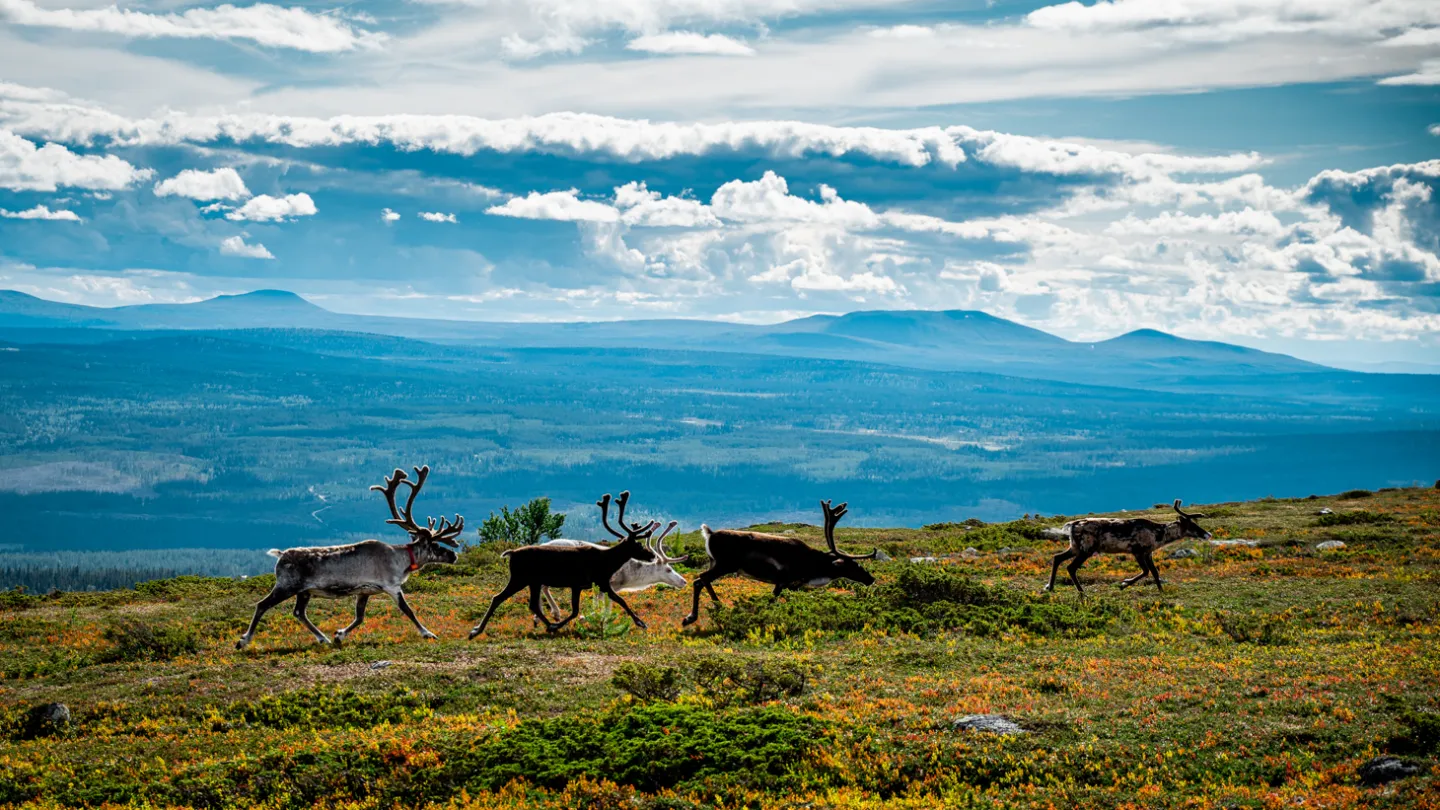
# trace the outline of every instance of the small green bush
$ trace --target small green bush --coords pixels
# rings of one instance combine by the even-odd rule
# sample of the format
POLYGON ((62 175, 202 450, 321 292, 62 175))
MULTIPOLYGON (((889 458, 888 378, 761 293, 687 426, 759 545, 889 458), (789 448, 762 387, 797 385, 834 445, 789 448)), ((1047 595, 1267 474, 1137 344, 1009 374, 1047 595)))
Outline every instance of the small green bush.
POLYGON ((1356 489, 1341 493, 1337 496, 1337 500, 1355 500, 1373 497, 1372 491, 1361 489, 1356 489))
POLYGON ((133 619, 125 619, 103 630, 103 638, 114 646, 100 655, 100 660, 106 662, 167 661, 182 655, 197 653, 200 649, 199 637, 191 627, 159 625, 133 619))
POLYGON ((265 696, 253 701, 239 701, 226 709, 226 717, 236 723, 279 729, 364 728, 386 723, 396 724, 427 717, 432 714, 430 703, 422 696, 412 691, 399 689, 386 693, 361 695, 347 688, 318 687, 310 689, 288 691, 265 696))
POLYGON ((1401 733, 1391 738, 1387 747, 1392 753, 1426 755, 1440 751, 1440 712, 1409 708, 1404 711, 1399 718, 1403 729, 1401 733))
POLYGON ((1287 644, 1291 641, 1283 620, 1273 617, 1252 614, 1248 615, 1225 613, 1217 613, 1216 617, 1222 631, 1237 644, 1249 643, 1264 646, 1277 646, 1287 644))
POLYGON ((1356 510, 1349 512, 1325 514, 1318 517, 1315 524, 1322 527, 1363 524, 1377 524, 1394 522, 1394 518, 1390 515, 1364 510, 1356 510))
POLYGON ((659 667, 642 663, 628 662, 616 668, 611 680, 612 685, 642 702, 655 701, 673 701, 680 695, 680 686, 677 669, 667 666, 659 667))
POLYGON ((508 506, 502 506, 499 514, 492 512, 479 529, 479 537, 483 544, 499 542, 523 545, 537 544, 546 538, 559 538, 566 518, 565 513, 551 513, 551 500, 547 497, 539 497, 532 500, 512 512, 508 506))
POLYGON ((711 656, 696 663, 694 677, 699 690, 719 706, 763 704, 784 698, 802 695, 808 686, 808 673, 805 667, 797 663, 778 661, 753 661, 745 662, 711 656))
POLYGON ((17 586, 7 590, 0 590, 0 609, 9 610, 22 610, 37 607, 46 601, 45 597, 38 595, 26 593, 24 586, 17 586))

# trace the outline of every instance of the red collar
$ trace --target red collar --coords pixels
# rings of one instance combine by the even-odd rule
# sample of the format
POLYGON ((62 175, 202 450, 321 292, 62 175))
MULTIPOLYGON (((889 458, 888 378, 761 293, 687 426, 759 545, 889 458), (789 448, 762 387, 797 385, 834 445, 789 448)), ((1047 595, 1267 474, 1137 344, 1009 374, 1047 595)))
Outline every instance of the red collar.
POLYGON ((413 543, 405 545, 409 559, 409 565, 405 572, 407 573, 417 571, 421 566, 416 561, 413 543))

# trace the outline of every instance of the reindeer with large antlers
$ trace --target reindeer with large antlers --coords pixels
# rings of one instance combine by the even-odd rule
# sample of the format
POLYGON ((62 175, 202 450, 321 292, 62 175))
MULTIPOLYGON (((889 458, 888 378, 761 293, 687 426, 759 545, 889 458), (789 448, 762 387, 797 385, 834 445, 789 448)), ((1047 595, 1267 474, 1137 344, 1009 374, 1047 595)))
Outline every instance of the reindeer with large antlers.
MULTIPOLYGON (((656 556, 652 562, 635 559, 627 560, 610 579, 611 588, 617 592, 636 592, 658 585, 681 588, 687 585, 685 578, 673 569, 673 565, 689 561, 690 555, 675 557, 669 555, 664 546, 664 538, 678 526, 678 521, 671 521, 661 533, 646 544, 656 556)), ((541 545, 556 547, 574 547, 585 546, 598 549, 607 548, 599 544, 572 539, 555 539, 547 541, 541 545)), ((547 586, 542 588, 542 598, 549 611, 558 622, 561 616, 560 609, 547 586)))
POLYGON ((879 549, 865 555, 850 555, 838 550, 834 536, 835 527, 848 510, 846 502, 832 508, 829 499, 820 503, 824 514, 824 533, 829 552, 814 549, 798 538, 750 531, 728 530, 713 531, 702 523, 701 532, 713 565, 694 580, 692 610, 681 623, 688 626, 698 620, 701 590, 705 590, 716 603, 720 601, 711 583, 718 579, 736 572, 773 586, 776 599, 787 589, 822 587, 837 579, 849 579, 865 585, 873 584, 875 578, 857 562, 876 558, 879 549))
POLYGON ((638 627, 645 629, 647 625, 612 588, 612 578, 628 561, 655 562, 656 553, 645 543, 660 524, 657 520, 644 524, 625 524, 624 515, 630 494, 627 490, 617 498, 619 532, 608 521, 611 496, 607 493, 597 503, 601 510, 602 525, 620 541, 608 547, 589 544, 577 546, 559 546, 553 543, 527 546, 508 551, 503 554, 509 561, 510 578, 506 586, 493 599, 484 617, 469 634, 471 640, 483 632, 491 617, 501 604, 519 591, 529 588, 529 610, 545 625, 548 632, 554 633, 579 616, 582 592, 596 586, 626 612, 638 627), (562 620, 553 623, 541 610, 541 590, 548 587, 571 589, 571 614, 562 620))
POLYGON ((422 625, 406 600, 402 588, 410 574, 427 564, 453 564, 457 559, 455 539, 464 531, 464 520, 458 513, 453 520, 429 518, 425 526, 416 523, 411 512, 417 496, 429 476, 429 466, 416 468, 413 482, 401 468, 385 479, 385 484, 370 487, 384 494, 392 516, 386 523, 399 526, 410 535, 410 543, 395 546, 372 539, 348 545, 270 550, 269 555, 277 557, 275 588, 257 604, 251 624, 236 645, 238 650, 247 647, 264 613, 294 596, 294 615, 322 644, 331 642, 309 619, 306 612, 311 597, 332 598, 356 597, 355 621, 335 633, 334 643, 338 645, 364 621, 369 596, 386 593, 427 640, 437 636, 422 625), (397 507, 396 496, 401 485, 410 488, 403 508, 397 507))

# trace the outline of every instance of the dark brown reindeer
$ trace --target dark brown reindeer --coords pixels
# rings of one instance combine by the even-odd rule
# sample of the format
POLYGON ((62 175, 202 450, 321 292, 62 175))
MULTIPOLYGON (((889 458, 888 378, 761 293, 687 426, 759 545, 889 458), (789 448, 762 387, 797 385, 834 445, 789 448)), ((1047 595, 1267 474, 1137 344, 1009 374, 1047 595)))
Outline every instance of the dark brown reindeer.
POLYGON ((834 528, 849 509, 845 502, 831 509, 831 500, 820 501, 824 517, 824 533, 829 552, 814 549, 798 538, 750 531, 732 530, 713 531, 703 523, 701 530, 712 565, 694 580, 692 610, 681 624, 687 626, 698 620, 701 589, 705 590, 717 604, 719 599, 711 583, 727 575, 738 573, 774 586, 774 595, 777 599, 785 589, 822 587, 837 579, 849 579, 865 585, 873 584, 875 578, 859 564, 860 560, 875 559, 879 549, 865 555, 849 555, 838 550, 834 536, 834 528))
POLYGON ((621 541, 609 547, 587 545, 567 546, 552 543, 526 546, 508 551, 503 554, 509 561, 510 578, 507 584, 493 599, 484 617, 468 635, 471 640, 483 632, 491 617, 501 604, 519 591, 529 588, 529 608, 551 634, 578 617, 582 592, 596 586, 626 612, 638 627, 645 629, 647 625, 614 590, 611 578, 630 561, 653 562, 658 558, 645 542, 660 524, 654 520, 642 527, 639 523, 625 524, 624 515, 630 492, 624 490, 617 499, 619 531, 611 527, 608 518, 611 496, 607 493, 598 502, 604 528, 621 541), (571 589, 571 614, 555 623, 541 609, 542 590, 548 587, 571 589))
POLYGON ((1060 563, 1071 560, 1067 568, 1070 580, 1080 594, 1085 594, 1076 576, 1080 567, 1092 556, 1098 553, 1132 553, 1142 569, 1140 573, 1121 582, 1120 588, 1131 586, 1149 575, 1159 590, 1163 591, 1160 575, 1152 557, 1154 550, 1187 538, 1210 539, 1212 534, 1199 526, 1196 520, 1206 516, 1200 513, 1186 513, 1181 510, 1181 499, 1176 499, 1173 505, 1178 517, 1174 522, 1162 523, 1143 518, 1087 518, 1069 522, 1062 527, 1069 539, 1069 547, 1054 556, 1051 577, 1043 591, 1052 591, 1060 563))
POLYGON ((426 639, 437 637, 421 624, 406 600, 402 588, 411 573, 430 563, 453 564, 457 559, 455 538, 463 532, 464 520, 458 513, 452 521, 430 517, 426 526, 417 525, 412 516, 413 505, 430 472, 428 466, 417 468, 414 482, 399 468, 383 484, 370 487, 383 493, 393 517, 385 522, 402 527, 411 537, 409 544, 393 545, 372 539, 349 545, 272 550, 267 553, 278 558, 275 568, 276 582, 271 592, 258 603, 251 623, 235 647, 242 650, 249 644, 264 613, 291 597, 295 597, 294 615, 322 644, 331 642, 309 619, 305 611, 312 596, 335 599, 356 595, 355 621, 335 633, 334 641, 337 645, 363 622, 369 597, 381 593, 388 595, 426 639), (401 484, 410 488, 404 508, 397 508, 395 497, 401 484))

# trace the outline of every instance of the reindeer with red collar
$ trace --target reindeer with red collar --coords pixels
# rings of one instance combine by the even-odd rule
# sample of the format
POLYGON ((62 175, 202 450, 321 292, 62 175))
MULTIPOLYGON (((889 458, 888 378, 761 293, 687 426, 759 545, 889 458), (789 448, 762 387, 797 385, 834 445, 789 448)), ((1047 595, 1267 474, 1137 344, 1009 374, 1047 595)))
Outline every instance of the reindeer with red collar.
POLYGON ((413 505, 431 470, 426 465, 415 469, 416 477, 413 481, 399 468, 381 484, 370 487, 384 494, 392 516, 386 523, 402 527, 410 536, 411 542, 397 546, 374 540, 339 546, 294 548, 267 552, 277 558, 275 588, 258 603, 249 627, 237 643, 237 650, 246 648, 265 612, 294 596, 294 615, 322 644, 331 642, 309 619, 305 611, 312 596, 331 599, 356 596, 356 620, 335 632, 334 643, 338 645, 363 622, 369 597, 381 593, 388 595, 427 640, 437 637, 420 623, 401 591, 410 574, 427 564, 454 564, 457 559, 455 538, 463 532, 464 520, 458 514, 451 520, 430 518, 425 526, 417 524, 412 516, 413 505), (410 488, 403 508, 397 507, 396 496, 401 484, 410 488))

